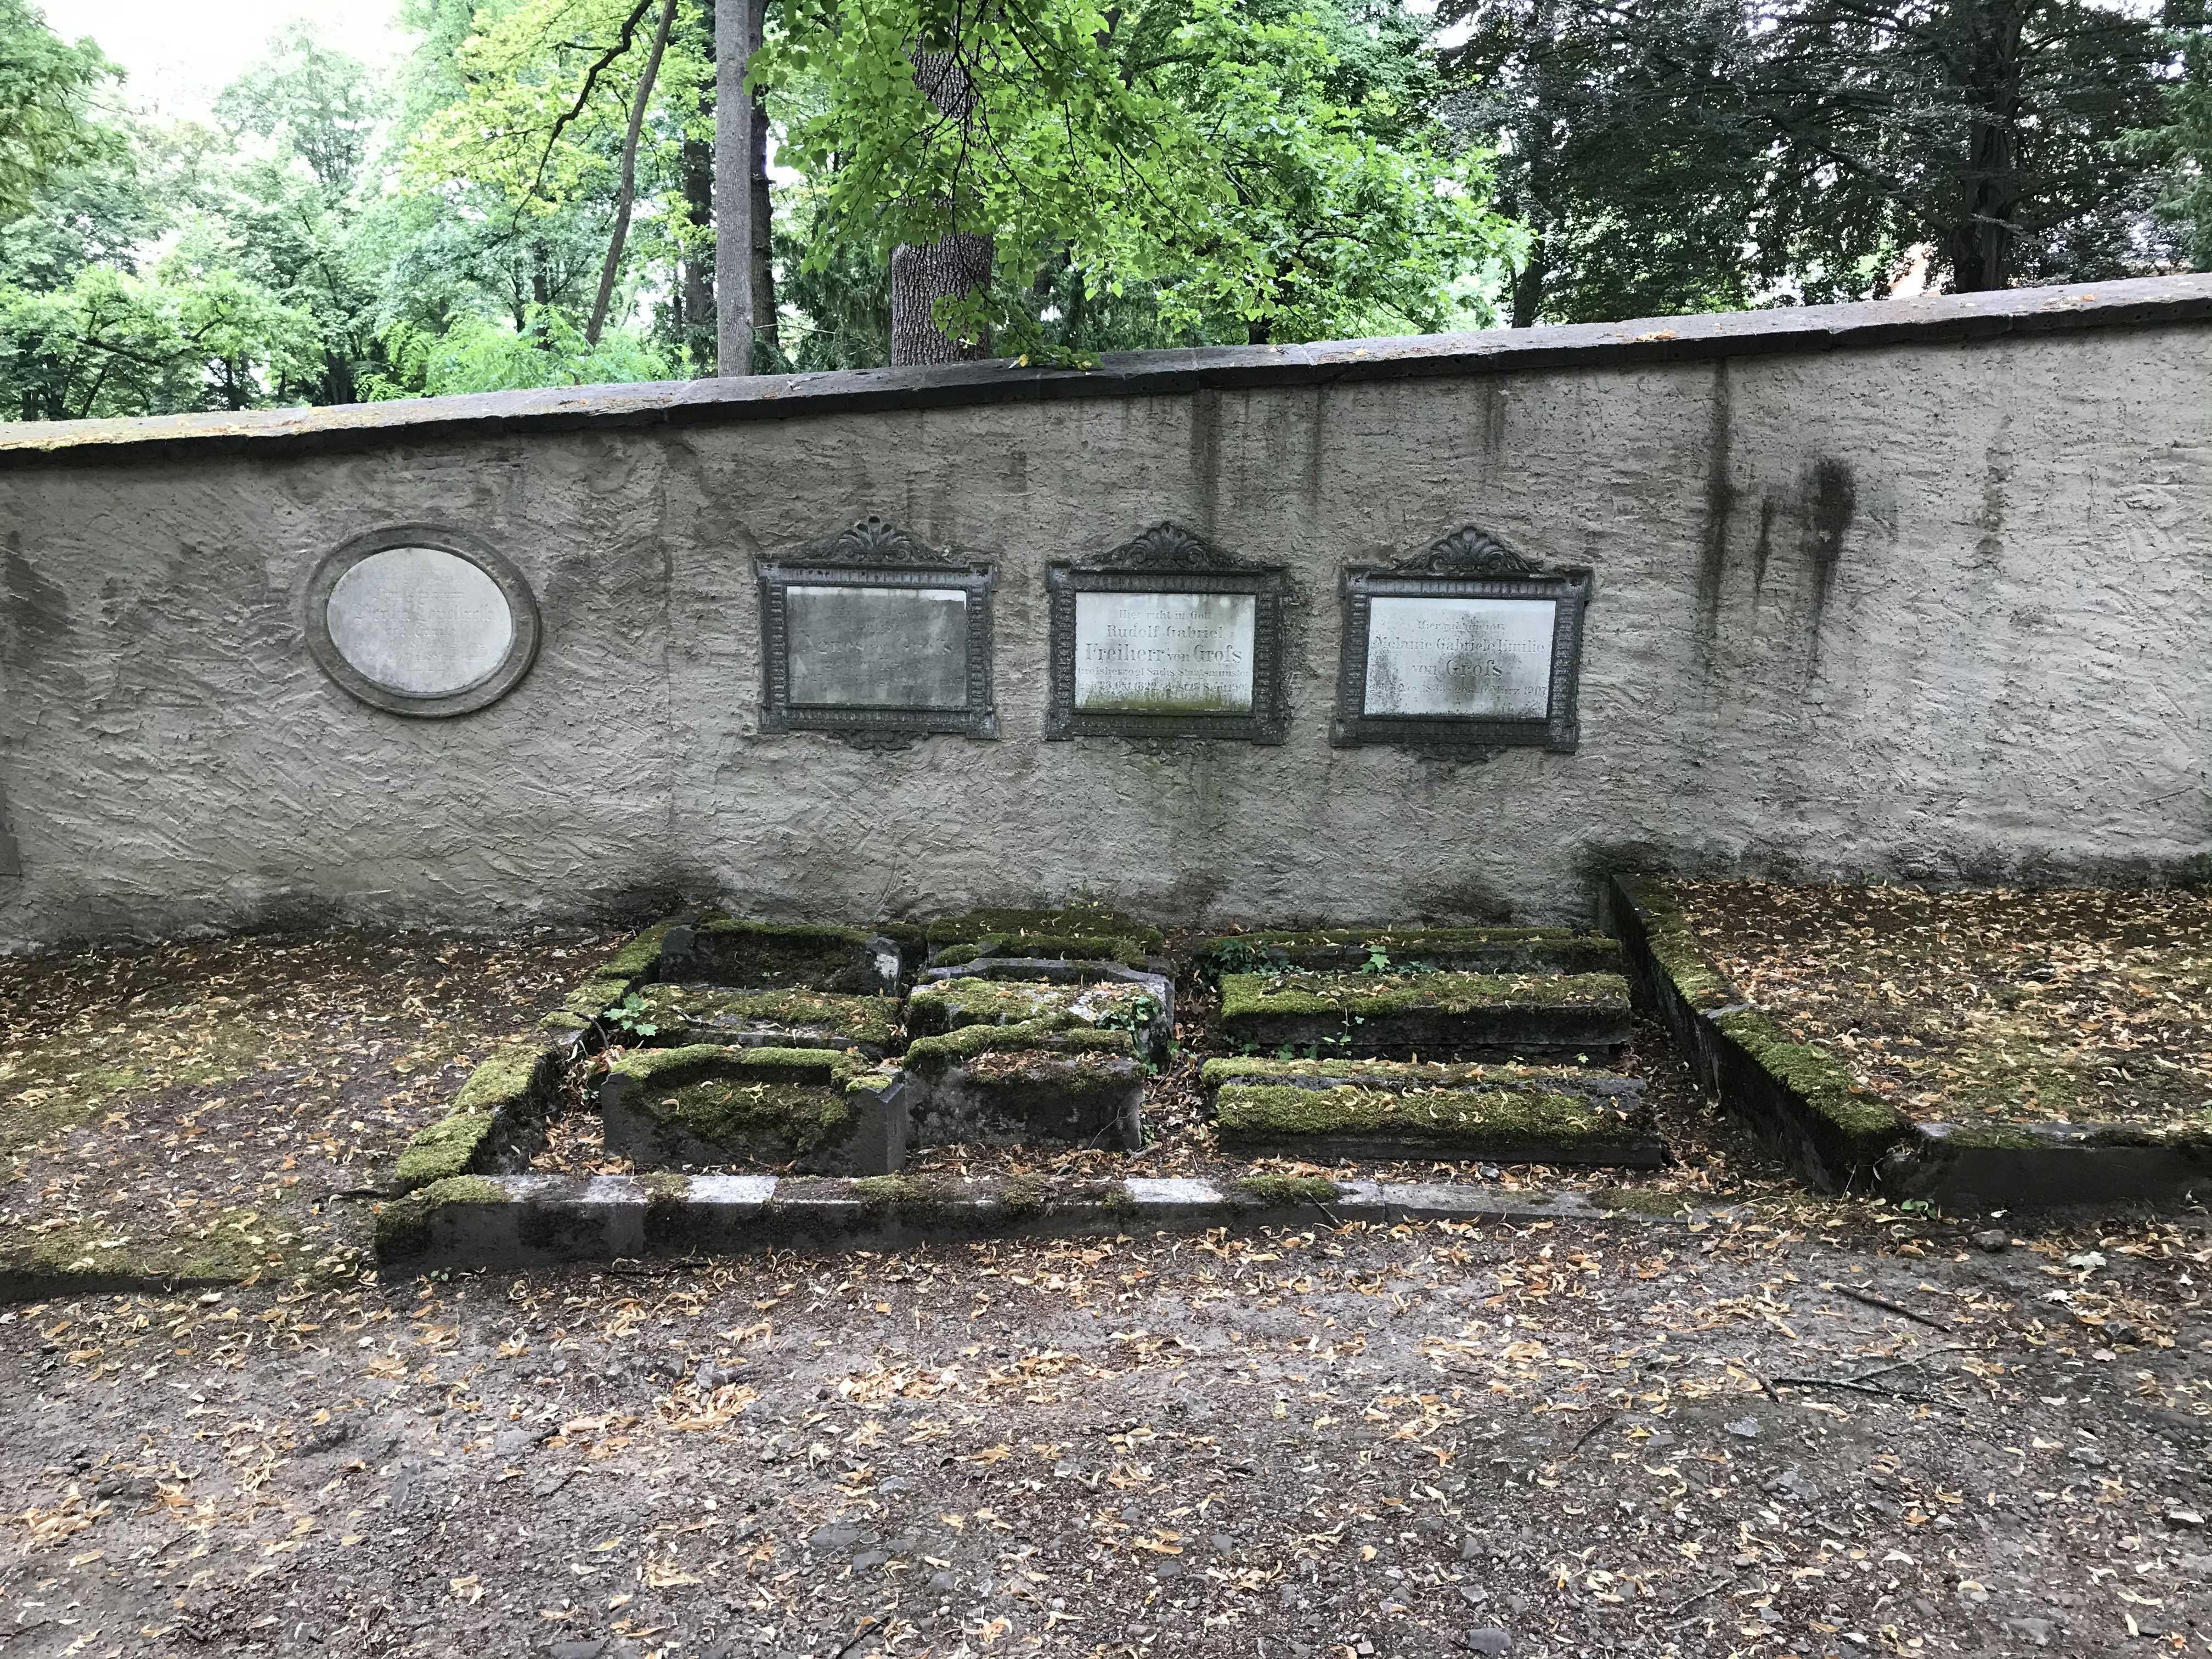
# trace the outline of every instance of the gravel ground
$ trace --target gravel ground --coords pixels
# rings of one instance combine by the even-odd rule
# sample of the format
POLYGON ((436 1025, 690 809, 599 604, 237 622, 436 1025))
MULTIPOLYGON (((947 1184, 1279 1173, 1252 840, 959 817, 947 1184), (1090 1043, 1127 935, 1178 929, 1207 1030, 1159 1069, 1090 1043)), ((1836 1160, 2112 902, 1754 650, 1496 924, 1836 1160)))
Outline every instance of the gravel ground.
POLYGON ((209 1653, 634 1656, 1254 1655, 1254 1659, 1448 1654, 1701 1656, 2212 1652, 2212 1249, 2202 1218, 1978 1246, 1936 1224, 1839 1206, 1806 1209, 1807 1225, 1414 1227, 1164 1240, 1014 1243, 287 1291, 261 1286, 166 1297, 88 1297, 0 1313, 0 1475, 14 1509, 0 1578, 0 1652, 15 1656, 209 1653))

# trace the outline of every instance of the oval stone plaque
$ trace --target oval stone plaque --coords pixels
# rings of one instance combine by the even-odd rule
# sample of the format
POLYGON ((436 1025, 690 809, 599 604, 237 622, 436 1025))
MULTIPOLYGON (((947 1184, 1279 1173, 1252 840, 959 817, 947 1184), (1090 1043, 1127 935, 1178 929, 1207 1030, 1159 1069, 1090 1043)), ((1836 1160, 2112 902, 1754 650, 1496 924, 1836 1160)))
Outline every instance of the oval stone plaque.
POLYGON ((420 526, 398 527, 358 538, 324 562, 311 581, 307 618, 310 648, 331 678, 360 699, 393 712, 434 717, 470 712, 501 696, 526 674, 535 650, 538 624, 534 601, 520 573, 493 551, 453 532, 420 526))

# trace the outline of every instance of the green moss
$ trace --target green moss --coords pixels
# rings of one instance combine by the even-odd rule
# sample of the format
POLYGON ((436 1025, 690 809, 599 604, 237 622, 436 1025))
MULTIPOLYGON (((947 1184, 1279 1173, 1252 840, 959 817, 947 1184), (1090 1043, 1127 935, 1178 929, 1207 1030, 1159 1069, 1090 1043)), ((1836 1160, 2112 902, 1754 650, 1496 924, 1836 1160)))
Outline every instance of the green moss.
POLYGON ((940 1033, 969 1025, 1024 1024, 1055 1016, 1065 1017, 1067 1008, 1086 988, 1036 981, 996 981, 973 975, 964 975, 919 986, 908 997, 908 1018, 910 1029, 923 1034, 940 1033))
POLYGON ((908 1069, 925 1076, 934 1076, 989 1054, 1033 1051, 1055 1053, 1085 1052, 1131 1058, 1135 1054, 1131 1034, 1119 1029, 1079 1026, 1063 1016, 1057 1019, 1002 1025, 971 1025, 942 1035, 916 1038, 908 1044, 903 1060, 908 1069))
POLYGON ((1835 1057, 1814 1046, 1793 1042, 1769 1017, 1750 1010, 1715 1017, 1715 1025, 1761 1066, 1853 1141, 1887 1141, 1907 1133, 1908 1122, 1894 1108, 1861 1090, 1835 1057))
POLYGON ((587 1023, 596 1019, 608 1009, 620 1004, 631 988, 631 981, 623 978, 607 978, 596 975, 580 985, 562 1003, 562 1011, 587 1023))
POLYGON ((1200 1066, 1200 1083, 1209 1092, 1239 1080, 1296 1079, 1360 1082, 1395 1088, 1529 1088, 1563 1075, 1559 1070, 1511 1061, 1485 1063, 1345 1059, 1281 1059, 1255 1055, 1209 1059, 1200 1066))
POLYGON ((1264 1208, 1291 1208, 1307 1205, 1328 1205, 1340 1196, 1336 1182, 1324 1178, 1267 1175, 1246 1176, 1224 1184, 1223 1190, 1232 1204, 1264 1208))
POLYGON ((960 1188, 945 1178, 894 1174, 854 1179, 850 1187, 865 1208, 878 1217, 894 1216, 911 1219, 933 1219, 949 1215, 954 1210, 960 1188))
POLYGON ((963 965, 989 957, 1012 957, 1079 961, 1113 961, 1132 968, 1143 968, 1147 957, 1138 939, 1128 936, 1041 934, 1026 935, 996 935, 945 946, 933 951, 931 961, 937 966, 963 965))
POLYGON ((669 1212, 684 1206, 690 1197, 690 1180, 686 1176, 667 1171, 650 1170, 639 1173, 635 1177, 647 1195, 648 1223, 656 1218, 665 1218, 669 1212))
POLYGON ((844 994, 798 988, 743 990, 663 985, 649 988, 641 994, 646 1009, 665 1036, 677 1028, 697 1029, 764 1027, 817 1032, 881 1048, 894 1045, 900 1030, 900 1004, 890 996, 844 994))
POLYGON ((1098 1198, 1102 1211, 1121 1221, 1126 1222, 1135 1218, 1139 1210, 1138 1203, 1125 1182, 1115 1182, 1107 1184, 1098 1198))
POLYGON ((1654 879, 1620 878, 1618 884, 1637 907, 1651 957, 1691 1008, 1706 1012, 1738 1000, 1734 989, 1699 942, 1683 908, 1662 884, 1654 879))
POLYGON ((802 1157, 838 1144, 852 1133, 854 1110, 842 1091, 822 1086, 728 1078, 700 1080, 642 1098, 638 1107, 661 1123, 681 1130, 709 1145, 727 1149, 776 1149, 774 1155, 785 1158, 802 1157))
POLYGON ((624 981, 626 988, 640 980, 654 978, 660 964, 663 938, 675 923, 666 920, 644 929, 594 969, 594 978, 624 981))
POLYGON ((739 1048, 717 1044, 694 1044, 667 1048, 629 1050, 609 1067, 611 1073, 630 1079, 648 1088, 672 1087, 707 1076, 724 1076, 757 1081, 809 1084, 842 1088, 853 1079, 873 1069, 873 1063, 841 1050, 767 1047, 739 1048))
POLYGON ((1164 940, 1159 927, 1092 902, 1079 901, 1054 908, 984 908, 929 921, 922 928, 924 939, 932 945, 956 945, 988 939, 1013 942, 1060 937, 1104 938, 1131 940, 1145 952, 1158 952, 1164 940))
POLYGON ((1036 1176, 1015 1176, 1007 1177, 1000 1183, 998 1196, 1002 1208, 1009 1218, 1018 1220, 1034 1218, 1042 1215, 1048 1208, 1047 1183, 1042 1177, 1036 1176))
POLYGON ((526 1040, 502 1046, 477 1067, 457 1094, 454 1103, 456 1112, 528 1111, 534 1108, 533 1097, 541 1080, 550 1076, 555 1059, 550 1050, 526 1040))
POLYGON ((1619 1132, 1619 1117, 1582 1097, 1529 1090, 1382 1090, 1356 1087, 1310 1088, 1288 1085, 1232 1084, 1221 1088, 1217 1101, 1217 1129, 1224 1143, 1275 1140, 1304 1136, 1378 1137, 1447 1145, 1505 1138, 1573 1141, 1619 1132))
POLYGON ((1456 1014, 1502 1006, 1626 1006, 1628 995, 1626 981, 1617 975, 1489 975, 1459 973, 1380 974, 1290 971, 1227 975, 1222 979, 1222 1017, 1305 1015, 1367 1018, 1419 1010, 1456 1014))
POLYGON ((394 1174, 397 1185, 408 1191, 467 1173, 494 1133, 495 1120, 489 1111, 457 1112, 418 1131, 402 1152, 394 1174))
POLYGON ((42 1278, 138 1280, 163 1283, 237 1283, 257 1278, 285 1263, 284 1245, 273 1237, 274 1222, 258 1212, 233 1206, 205 1226, 141 1237, 124 1231, 139 1218, 70 1219, 59 1224, 14 1224, 6 1229, 0 1251, 0 1267, 42 1278))
POLYGON ((817 949, 823 946, 864 947, 872 935, 867 930, 839 925, 767 921, 718 915, 702 921, 694 928, 696 938, 719 941, 748 940, 767 945, 817 949))
POLYGON ((563 1010, 547 1014, 541 1018, 538 1024, 541 1030, 569 1035, 587 1029, 591 1023, 590 1018, 563 1010))
POLYGON ((229 1007, 201 1002, 156 1012, 125 1011, 118 1024, 94 1038, 65 1033, 21 1045, 0 1059, 0 1157, 21 1152, 126 1097, 148 1095, 171 1088, 205 1088, 238 1080, 279 1060, 287 1048, 269 1028, 229 1007))

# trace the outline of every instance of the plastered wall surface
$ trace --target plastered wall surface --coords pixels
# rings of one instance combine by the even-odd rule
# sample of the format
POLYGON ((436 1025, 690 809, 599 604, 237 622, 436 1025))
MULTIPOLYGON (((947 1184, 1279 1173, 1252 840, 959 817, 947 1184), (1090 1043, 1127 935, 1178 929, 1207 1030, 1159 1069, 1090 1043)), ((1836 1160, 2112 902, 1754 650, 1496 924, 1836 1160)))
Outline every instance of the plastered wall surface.
POLYGON ((647 889, 723 895, 761 915, 849 919, 1096 892, 1176 924, 1267 919, 1583 919, 1608 864, 1821 877, 2052 880, 2172 873, 2212 850, 2212 320, 2153 307, 2142 320, 2027 333, 1651 360, 1598 351, 1420 374, 864 408, 796 398, 781 416, 522 428, 490 421, 356 432, 342 442, 106 443, 92 451, 0 446, 0 942, 15 950, 71 939, 323 921, 484 926, 592 914, 647 889), (1508 750, 1480 765, 1330 744, 1342 564, 1400 557, 1466 524, 1540 559, 1596 571, 1582 670, 1580 751, 1508 750), (1048 561, 1097 556, 1164 518, 1290 571, 1287 744, 1045 742, 1048 561), (997 742, 940 736, 881 753, 811 732, 763 735, 756 558, 781 558, 868 513, 996 563, 997 742), (472 531, 527 574, 544 619, 536 668, 503 702, 456 720, 413 720, 359 704, 319 672, 302 642, 301 596, 319 558, 380 525, 427 519, 472 531))

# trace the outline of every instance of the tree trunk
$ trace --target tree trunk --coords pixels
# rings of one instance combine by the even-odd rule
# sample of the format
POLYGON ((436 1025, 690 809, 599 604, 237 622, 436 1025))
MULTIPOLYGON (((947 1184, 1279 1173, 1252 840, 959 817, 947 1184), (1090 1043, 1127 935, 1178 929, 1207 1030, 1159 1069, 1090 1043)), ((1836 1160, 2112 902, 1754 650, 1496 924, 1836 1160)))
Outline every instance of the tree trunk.
POLYGON ((1545 235, 1540 227, 1532 226, 1529 249, 1522 266, 1514 273, 1511 287, 1511 313, 1510 326, 1517 329, 1532 328, 1539 319, 1548 270, 1545 235))
POLYGON ((620 185, 617 199, 616 217, 585 337, 588 345, 596 346, 601 336, 619 268, 635 199, 636 156, 644 115, 673 23, 679 0, 665 0, 656 33, 634 95, 622 153, 620 185))
MULTIPOLYGON (((987 357, 991 350, 988 337, 964 342, 949 337, 938 325, 934 309, 940 300, 957 301, 988 285, 994 261, 994 240, 991 235, 957 230, 959 203, 953 199, 944 204, 945 221, 955 227, 928 244, 900 244, 890 260, 892 366, 943 363, 987 357)), ((965 124, 975 105, 974 86, 954 53, 916 49, 911 53, 916 84, 944 115, 965 124)))
MULTIPOLYGON (((675 297, 681 325, 681 338, 697 373, 709 373, 716 340, 711 250, 695 241, 681 264, 675 297)), ((686 137, 681 145, 680 176, 689 223, 702 236, 714 224, 714 146, 710 141, 686 137)), ((714 28, 712 6, 701 9, 701 45, 708 62, 714 60, 714 28)), ((698 114, 709 115, 714 106, 709 95, 702 89, 698 114)))
POLYGON ((756 244, 767 230, 765 212, 759 212, 760 229, 754 228, 758 204, 753 181, 758 169, 762 121, 743 84, 751 56, 761 40, 763 0, 715 0, 716 108, 714 199, 716 235, 717 374, 726 377, 751 374, 756 324, 755 282, 746 279, 754 268, 756 244))
POLYGON ((765 99, 755 98, 752 106, 750 256, 751 313, 756 341, 775 346, 778 342, 777 313, 772 249, 772 202, 767 155, 769 145, 769 118, 765 99))
POLYGON ((902 244, 894 250, 890 262, 891 362, 894 366, 951 362, 989 356, 988 337, 963 343, 950 337, 937 325, 934 308, 939 299, 957 300, 988 284, 994 259, 994 239, 980 234, 953 232, 927 244, 902 244))
POLYGON ((2008 282, 2018 239, 2021 52, 2025 9, 2015 0, 1960 0, 1965 27, 1966 92, 1971 113, 1960 186, 1960 216, 1944 237, 1943 251, 1955 291, 2001 289, 2008 282))

